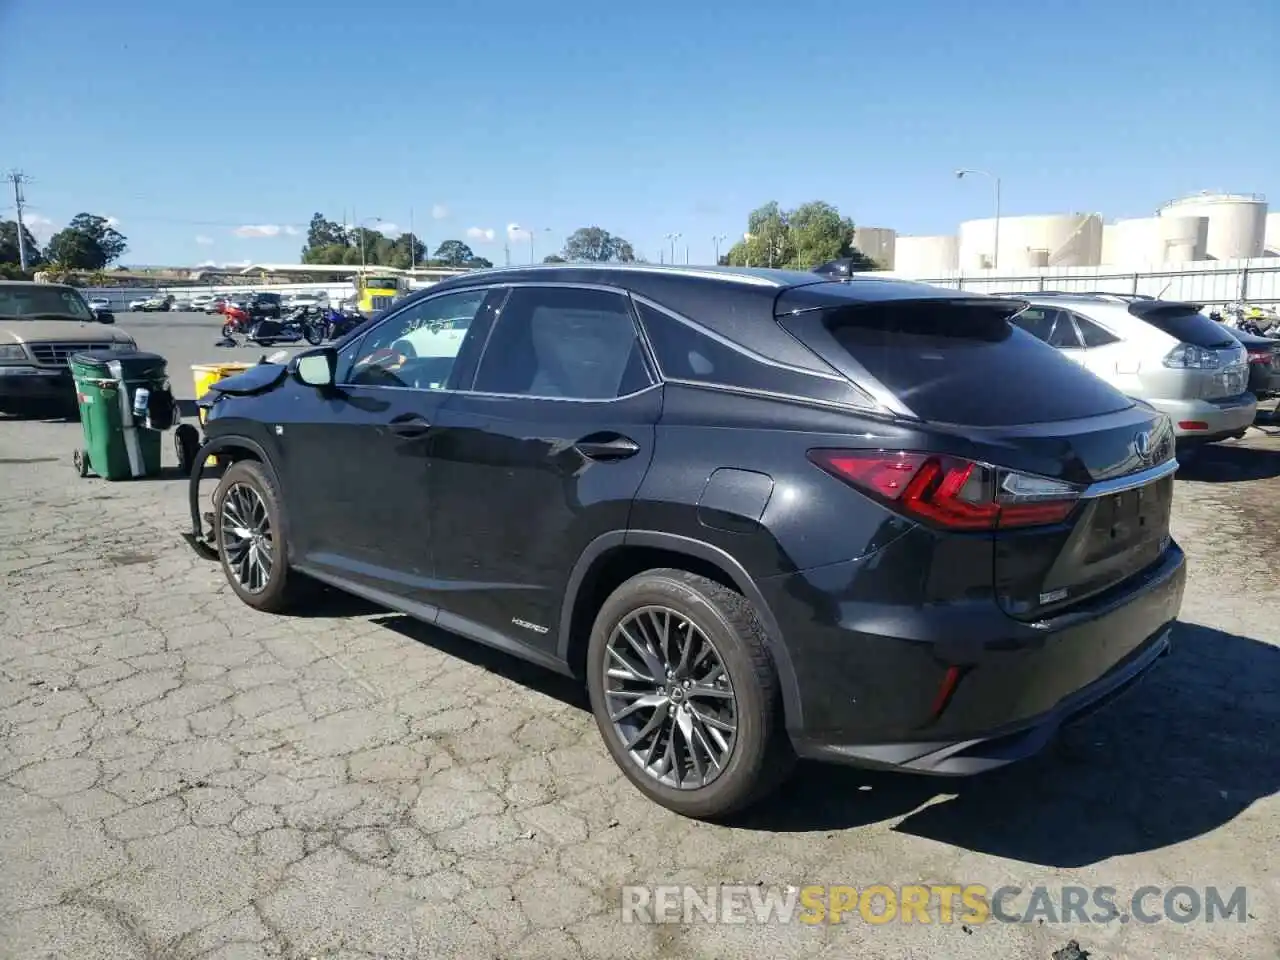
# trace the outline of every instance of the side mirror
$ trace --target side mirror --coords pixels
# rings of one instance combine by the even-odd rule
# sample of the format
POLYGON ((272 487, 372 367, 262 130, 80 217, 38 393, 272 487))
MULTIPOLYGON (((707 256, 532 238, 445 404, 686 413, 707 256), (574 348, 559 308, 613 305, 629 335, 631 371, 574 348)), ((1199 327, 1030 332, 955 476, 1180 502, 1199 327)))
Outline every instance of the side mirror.
POLYGON ((94 310, 94 314, 96 321, 105 324, 113 324, 115 320, 114 314, 109 310, 100 309, 94 310))
POLYGON ((337 352, 333 349, 326 347, 317 350, 298 355, 295 362, 294 372, 297 379, 305 385, 321 388, 334 386, 336 375, 337 352))

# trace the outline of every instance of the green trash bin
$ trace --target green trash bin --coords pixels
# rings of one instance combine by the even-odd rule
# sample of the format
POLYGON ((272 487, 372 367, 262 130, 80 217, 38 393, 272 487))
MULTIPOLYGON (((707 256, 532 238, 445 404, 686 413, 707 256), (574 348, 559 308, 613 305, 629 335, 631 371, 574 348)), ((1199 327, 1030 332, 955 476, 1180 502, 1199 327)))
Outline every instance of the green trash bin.
POLYGON ((84 447, 76 452, 74 462, 81 477, 92 471, 102 478, 111 481, 157 475, 161 468, 161 432, 173 423, 173 402, 166 373, 166 359, 152 352, 79 352, 71 357, 70 366, 75 385, 84 437, 84 447))

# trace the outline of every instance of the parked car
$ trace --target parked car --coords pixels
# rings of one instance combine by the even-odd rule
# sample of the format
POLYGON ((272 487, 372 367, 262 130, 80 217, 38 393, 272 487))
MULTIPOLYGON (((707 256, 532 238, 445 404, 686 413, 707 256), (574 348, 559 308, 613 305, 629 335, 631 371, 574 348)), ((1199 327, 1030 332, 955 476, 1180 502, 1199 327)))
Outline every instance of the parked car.
POLYGON ((267 292, 256 292, 246 298, 243 306, 252 319, 271 318, 279 318, 282 314, 282 297, 279 293, 267 292))
POLYGON ((110 310, 110 301, 104 297, 95 297, 88 299, 88 305, 91 309, 96 311, 101 310, 110 310))
POLYGON ((1107 294, 1036 294, 1015 295, 1030 304, 1013 319, 1015 324, 1054 347, 1125 394, 1143 400, 1170 417, 1179 444, 1185 447, 1244 435, 1256 414, 1256 398, 1248 392, 1249 367, 1246 349, 1223 328, 1203 315, 1198 304, 1107 294))
POLYGON ((296 293, 288 298, 284 304, 284 309, 289 310, 308 308, 327 308, 329 304, 329 298, 327 293, 321 292, 296 293))
POLYGON ((69 412, 75 408, 76 395, 68 363, 71 354, 91 350, 133 351, 138 347, 132 337, 97 320, 94 311, 75 288, 62 285, 0 280, 0 413, 29 413, 45 407, 56 408, 69 412))
POLYGON ((216 299, 213 294, 197 294, 192 296, 189 302, 188 309, 194 312, 212 312, 210 309, 216 299))
POLYGON ((151 312, 171 310, 174 299, 171 295, 157 295, 136 299, 129 303, 128 310, 132 312, 151 312))
POLYGON ((579 264, 494 270, 451 278, 410 296, 337 343, 221 381, 207 397, 207 447, 227 466, 203 514, 198 465, 189 485, 193 542, 216 550, 231 589, 250 607, 275 612, 304 608, 318 583, 339 588, 584 681, 605 744, 626 775, 648 797, 687 816, 717 818, 756 800, 783 779, 794 756, 936 774, 972 774, 1034 754, 1064 721, 1124 690, 1165 652, 1184 589, 1184 555, 1169 533, 1175 461, 1170 423, 1008 322, 1024 303, 883 278, 836 280, 801 272, 579 264))
POLYGON ((1252 334, 1222 323, 1218 323, 1220 327, 1245 347, 1249 365, 1249 390, 1260 399, 1280 396, 1280 339, 1252 334))

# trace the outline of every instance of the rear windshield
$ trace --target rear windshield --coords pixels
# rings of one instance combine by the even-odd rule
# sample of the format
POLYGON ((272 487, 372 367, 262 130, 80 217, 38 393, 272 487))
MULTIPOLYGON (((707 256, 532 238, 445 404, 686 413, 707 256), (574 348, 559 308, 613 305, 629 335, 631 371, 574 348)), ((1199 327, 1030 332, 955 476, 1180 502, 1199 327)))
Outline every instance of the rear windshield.
POLYGON ((1192 306, 1181 304, 1161 304, 1153 306, 1153 301, 1133 303, 1129 309, 1132 314, 1181 342, 1204 348, 1220 348, 1234 346, 1234 339, 1214 322, 1192 306))
POLYGON ((779 318, 784 327, 856 382, 865 381, 868 373, 921 419, 978 426, 997 426, 1066 420, 1104 414, 1128 408, 1133 402, 1050 346, 1008 323, 1008 316, 1023 305, 1017 301, 928 299, 898 300, 812 310, 779 318))

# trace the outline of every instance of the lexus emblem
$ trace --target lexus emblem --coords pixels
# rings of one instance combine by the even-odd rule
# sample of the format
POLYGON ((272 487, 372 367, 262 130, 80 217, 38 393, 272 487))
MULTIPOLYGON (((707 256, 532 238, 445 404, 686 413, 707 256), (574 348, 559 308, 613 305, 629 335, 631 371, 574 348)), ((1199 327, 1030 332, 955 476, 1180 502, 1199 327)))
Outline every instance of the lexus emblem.
POLYGON ((1135 435, 1133 443, 1133 447, 1135 452, 1139 458, 1145 461, 1150 459, 1151 455, 1151 435, 1149 431, 1144 431, 1135 435))

